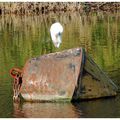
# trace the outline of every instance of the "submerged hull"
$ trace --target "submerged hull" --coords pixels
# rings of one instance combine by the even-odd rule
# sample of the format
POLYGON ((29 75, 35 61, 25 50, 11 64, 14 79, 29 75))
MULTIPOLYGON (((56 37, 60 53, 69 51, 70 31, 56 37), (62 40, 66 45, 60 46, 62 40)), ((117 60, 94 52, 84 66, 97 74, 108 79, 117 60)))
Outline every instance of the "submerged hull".
POLYGON ((76 49, 71 49, 60 52, 44 55, 37 58, 33 58, 29 60, 28 60, 23 69, 23 80, 22 87, 20 92, 22 97, 27 101, 60 101, 62 100, 67 101, 85 99, 100 98, 98 97, 115 96, 116 94, 116 89, 114 85, 111 81, 100 69, 93 61, 84 51, 82 48, 74 48, 76 49))
POLYGON ((78 84, 79 86, 77 90, 78 91, 77 93, 79 94, 76 94, 75 99, 83 100, 86 99, 91 99, 105 97, 116 96, 117 94, 117 92, 118 88, 110 78, 104 73, 92 59, 86 52, 85 54, 85 63, 83 67, 83 71, 79 79, 79 83, 78 84))

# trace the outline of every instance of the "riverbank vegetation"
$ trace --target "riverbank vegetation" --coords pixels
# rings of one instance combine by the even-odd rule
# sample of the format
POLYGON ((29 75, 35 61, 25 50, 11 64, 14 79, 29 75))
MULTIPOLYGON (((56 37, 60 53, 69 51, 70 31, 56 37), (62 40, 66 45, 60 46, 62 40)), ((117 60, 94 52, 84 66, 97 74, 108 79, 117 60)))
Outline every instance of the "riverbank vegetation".
POLYGON ((38 14, 37 15, 45 13, 47 13, 51 12, 51 11, 55 13, 58 12, 66 12, 71 11, 69 12, 74 12, 76 11, 81 12, 86 11, 84 12, 99 11, 109 11, 111 12, 120 10, 120 2, 81 2, 83 3, 79 2, 8 2, 2 3, 1 1, 0 6, 0 14, 10 14, 27 15, 34 15, 38 14))

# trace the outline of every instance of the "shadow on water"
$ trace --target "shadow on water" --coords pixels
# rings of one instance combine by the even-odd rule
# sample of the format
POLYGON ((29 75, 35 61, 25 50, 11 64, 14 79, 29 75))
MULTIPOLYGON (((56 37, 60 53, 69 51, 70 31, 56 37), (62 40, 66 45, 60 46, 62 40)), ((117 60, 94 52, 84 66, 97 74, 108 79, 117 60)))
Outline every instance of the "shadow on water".
POLYGON ((79 110, 82 111, 83 114, 82 115, 83 118, 119 118, 120 116, 120 106, 119 101, 120 97, 118 95, 117 97, 107 98, 98 99, 94 100, 87 101, 83 101, 80 103, 74 103, 74 105, 78 111, 79 110))
POLYGON ((112 13, 106 13, 98 12, 96 13, 85 14, 75 13, 62 13, 50 14, 35 16, 16 16, 12 15, 0 16, 0 117, 120 117, 120 112, 119 108, 120 108, 119 96, 115 98, 111 99, 107 99, 77 103, 73 104, 69 103, 37 103, 25 103, 22 105, 14 104, 13 108, 12 95, 12 84, 13 80, 9 74, 9 70, 13 67, 18 67, 22 68, 27 60, 30 58, 53 52, 60 51, 71 48, 80 47, 84 47, 86 50, 92 57, 95 61, 104 71, 108 73, 113 80, 120 85, 120 74, 119 76, 120 70, 120 21, 120 12, 112 13), (60 21, 64 28, 62 43, 59 49, 56 49, 53 45, 51 41, 49 30, 52 21, 60 21))

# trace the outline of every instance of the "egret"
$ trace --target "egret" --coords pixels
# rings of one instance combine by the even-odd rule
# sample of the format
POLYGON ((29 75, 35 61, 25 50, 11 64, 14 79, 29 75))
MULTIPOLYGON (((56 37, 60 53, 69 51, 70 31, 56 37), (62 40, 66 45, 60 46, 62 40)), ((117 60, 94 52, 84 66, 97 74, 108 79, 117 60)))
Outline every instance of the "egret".
POLYGON ((62 25, 58 22, 54 23, 53 23, 50 28, 50 32, 53 43, 55 47, 59 48, 59 47, 62 42, 62 35, 63 29, 62 25))

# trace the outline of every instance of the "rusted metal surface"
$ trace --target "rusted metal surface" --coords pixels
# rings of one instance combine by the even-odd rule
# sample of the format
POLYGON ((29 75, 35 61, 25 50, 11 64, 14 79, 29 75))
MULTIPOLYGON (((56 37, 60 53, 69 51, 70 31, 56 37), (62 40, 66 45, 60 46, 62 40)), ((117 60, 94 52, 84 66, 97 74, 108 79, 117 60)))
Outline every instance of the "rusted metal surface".
POLYGON ((81 66, 82 54, 82 48, 75 48, 77 49, 72 49, 61 52, 53 53, 41 56, 42 57, 34 58, 28 60, 23 69, 23 81, 22 85, 21 94, 25 100, 29 101, 33 101, 37 100, 40 101, 59 100, 63 99, 66 100, 71 100, 76 86, 80 71, 81 66))
POLYGON ((13 68, 10 70, 10 74, 13 79, 14 77, 13 84, 13 100, 17 102, 17 101, 21 100, 19 98, 20 90, 22 83, 22 70, 19 68, 13 68))
MULTIPOLYGON (((20 73, 20 76, 22 76, 20 87, 15 87, 13 88, 18 88, 13 90, 17 91, 17 95, 15 94, 16 92, 14 92, 14 98, 18 98, 20 92, 22 96, 26 101, 59 101, 64 100, 68 101, 75 100, 90 99, 104 97, 111 96, 115 96, 117 93, 117 87, 109 77, 103 72, 86 52, 81 48, 73 48, 75 49, 71 49, 60 52, 48 54, 41 56, 37 58, 33 58, 27 61, 23 69, 22 70, 18 69, 14 69, 10 70, 10 73, 14 79, 15 81, 16 77, 17 79, 16 74, 20 73), (22 83, 22 88, 21 86, 22 83)), ((20 83, 19 80, 21 79, 18 79, 18 83, 20 83)), ((16 86, 19 86, 19 84, 16 84, 16 86)))
POLYGON ((22 70, 19 68, 14 68, 10 69, 10 74, 12 78, 16 78, 17 73, 18 74, 22 74, 22 70))

